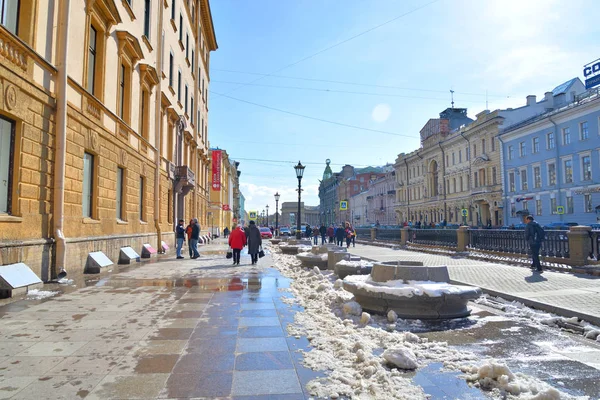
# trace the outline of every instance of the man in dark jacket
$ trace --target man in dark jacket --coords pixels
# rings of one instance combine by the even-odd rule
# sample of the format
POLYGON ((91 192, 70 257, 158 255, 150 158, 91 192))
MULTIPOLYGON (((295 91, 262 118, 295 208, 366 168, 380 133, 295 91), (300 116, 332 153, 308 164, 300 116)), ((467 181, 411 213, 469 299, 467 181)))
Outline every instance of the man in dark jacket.
POLYGON ((327 235, 329 240, 327 241, 330 243, 334 243, 335 230, 334 229, 333 225, 330 225, 327 229, 327 235))
POLYGON ((251 257, 252 264, 256 264, 258 260, 258 255, 262 242, 261 234, 254 221, 250 221, 249 226, 247 238, 248 248, 248 253, 251 257))
POLYGON ((319 230, 321 237, 321 243, 322 245, 325 244, 326 240, 326 235, 327 229, 324 224, 321 224, 319 230))
POLYGON ((192 230, 190 240, 190 245, 193 252, 193 256, 190 258, 194 259, 198 258, 200 256, 197 248, 199 239, 200 231, 201 230, 200 225, 197 218, 194 218, 192 222, 192 230))
POLYGON ((177 259, 182 259, 184 258, 181 253, 181 249, 182 249, 185 238, 185 229, 183 225, 184 224, 184 220, 182 219, 178 221, 178 224, 176 228, 176 249, 177 259))
POLYGON ((338 228, 337 228, 335 232, 336 236, 336 244, 339 246, 343 246, 346 238, 346 233, 344 228, 343 225, 340 224, 338 228))
POLYGON ((525 239, 529 245, 532 255, 532 264, 531 268, 539 272, 543 272, 539 257, 540 248, 544 235, 543 228, 536 222, 532 216, 526 216, 527 223, 525 229, 525 239))

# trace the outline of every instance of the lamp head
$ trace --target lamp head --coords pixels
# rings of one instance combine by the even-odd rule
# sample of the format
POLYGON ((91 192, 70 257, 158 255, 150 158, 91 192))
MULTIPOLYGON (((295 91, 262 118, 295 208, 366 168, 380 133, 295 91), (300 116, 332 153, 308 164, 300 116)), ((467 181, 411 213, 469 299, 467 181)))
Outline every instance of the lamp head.
POLYGON ((299 180, 302 179, 305 167, 305 166, 302 165, 300 161, 299 162, 295 167, 296 175, 299 180))
POLYGON ((275 200, 278 201, 279 201, 280 197, 280 195, 277 191, 274 196, 275 200))

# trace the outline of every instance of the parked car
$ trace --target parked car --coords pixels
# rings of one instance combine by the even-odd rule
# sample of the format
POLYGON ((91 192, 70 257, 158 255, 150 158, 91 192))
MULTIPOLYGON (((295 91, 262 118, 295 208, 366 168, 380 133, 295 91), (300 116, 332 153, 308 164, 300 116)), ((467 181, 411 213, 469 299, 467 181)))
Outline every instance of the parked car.
POLYGON ((281 227, 283 228, 279 228, 279 232, 280 236, 291 236, 292 234, 290 228, 286 227, 281 227))
POLYGON ((600 230, 600 224, 592 224, 590 225, 592 229, 593 230, 600 230))
POLYGON ((260 233, 262 238, 272 238, 273 236, 269 227, 261 227, 260 229, 260 233))
POLYGON ((551 223, 546 225, 542 228, 549 230, 569 230, 571 226, 577 226, 578 224, 579 223, 571 222, 553 222, 551 223))

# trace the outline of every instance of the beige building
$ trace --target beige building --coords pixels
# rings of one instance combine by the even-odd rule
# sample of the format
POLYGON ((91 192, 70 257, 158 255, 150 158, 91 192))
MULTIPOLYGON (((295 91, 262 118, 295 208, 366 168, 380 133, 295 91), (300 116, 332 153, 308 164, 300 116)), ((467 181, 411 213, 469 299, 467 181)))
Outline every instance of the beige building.
POLYGON ((178 217, 206 216, 208 204, 208 106, 209 56, 217 47, 208 0, 77 0, 54 2, 51 8, 47 0, 21 0, 13 2, 4 10, 0 27, 0 107, 2 152, 0 160, 0 265, 24 261, 44 280, 52 279, 62 267, 73 273, 82 273, 89 251, 103 251, 116 262, 120 246, 132 246, 138 253, 145 242, 159 249, 162 241, 173 244, 173 226, 178 217))
POLYGON ((209 152, 210 165, 209 172, 210 181, 208 186, 210 190, 210 198, 207 216, 207 226, 212 233, 220 235, 226 226, 231 230, 233 225, 238 223, 240 219, 240 198, 239 177, 241 173, 238 169, 239 163, 229 158, 228 154, 225 150, 215 149, 210 149, 209 152), (213 158, 220 161, 217 166, 219 172, 216 176, 213 167, 213 158), (218 151, 220 155, 216 157, 218 151))

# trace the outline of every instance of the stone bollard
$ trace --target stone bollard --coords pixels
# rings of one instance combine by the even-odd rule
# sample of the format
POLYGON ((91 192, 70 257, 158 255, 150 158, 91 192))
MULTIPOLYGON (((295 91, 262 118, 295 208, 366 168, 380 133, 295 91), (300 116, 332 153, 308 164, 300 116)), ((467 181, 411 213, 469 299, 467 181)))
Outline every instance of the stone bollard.
POLYGON ((370 229, 371 241, 375 241, 376 240, 377 232, 377 228, 372 228, 370 229))
POLYGON ((467 249, 470 243, 469 228, 470 227, 464 226, 460 226, 457 231, 457 250, 458 252, 462 252, 467 251, 467 249))
POLYGON ((582 266, 586 265, 589 256, 592 249, 591 246, 590 233, 592 229, 590 226, 572 226, 567 234, 569 245, 569 259, 568 264, 572 266, 582 266))
POLYGON ((409 232, 409 227, 403 227, 401 230, 401 239, 400 244, 402 245, 406 245, 408 241, 410 230, 409 232))
POLYGON ((344 250, 340 251, 341 250, 330 250, 327 252, 328 256, 328 260, 327 267, 328 270, 335 270, 335 266, 339 261, 347 259, 348 261, 350 258, 350 254, 346 252, 345 248, 344 250))

